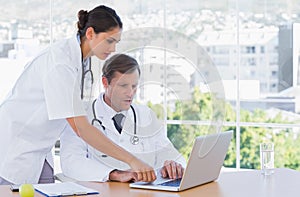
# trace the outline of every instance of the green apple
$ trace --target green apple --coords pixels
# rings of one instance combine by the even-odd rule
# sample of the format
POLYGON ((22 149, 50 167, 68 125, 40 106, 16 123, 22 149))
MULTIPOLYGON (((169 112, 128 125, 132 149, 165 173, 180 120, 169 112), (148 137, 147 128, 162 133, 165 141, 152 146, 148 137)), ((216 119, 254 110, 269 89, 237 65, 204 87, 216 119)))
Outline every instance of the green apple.
POLYGON ((19 193, 21 197, 34 197, 34 188, 32 184, 22 184, 19 189, 19 193))

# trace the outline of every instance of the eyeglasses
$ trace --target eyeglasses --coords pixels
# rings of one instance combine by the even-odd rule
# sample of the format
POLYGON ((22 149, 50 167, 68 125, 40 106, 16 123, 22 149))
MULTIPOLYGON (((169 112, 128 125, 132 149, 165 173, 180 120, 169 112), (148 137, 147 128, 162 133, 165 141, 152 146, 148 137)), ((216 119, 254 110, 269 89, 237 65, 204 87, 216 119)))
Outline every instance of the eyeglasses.
POLYGON ((87 63, 88 65, 86 66, 82 65, 82 70, 81 87, 81 98, 82 100, 91 99, 92 93, 92 88, 94 80, 93 75, 93 73, 91 69, 91 62, 90 58, 87 63), (89 94, 85 94, 85 92, 89 92, 89 94), (87 67, 87 69, 84 68, 87 67))

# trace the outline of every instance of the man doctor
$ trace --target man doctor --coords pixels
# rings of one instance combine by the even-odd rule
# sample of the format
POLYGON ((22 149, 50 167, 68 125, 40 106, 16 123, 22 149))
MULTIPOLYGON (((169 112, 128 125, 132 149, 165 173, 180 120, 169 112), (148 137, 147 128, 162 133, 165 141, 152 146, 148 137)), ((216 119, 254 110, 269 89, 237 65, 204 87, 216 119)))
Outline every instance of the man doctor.
MULTIPOLYGON (((108 138, 151 166, 159 171, 164 178, 181 178, 186 164, 184 159, 177 151, 164 133, 164 127, 151 109, 146 106, 133 104, 132 102, 137 90, 140 76, 140 69, 136 60, 128 55, 122 54, 116 54, 106 61, 102 69, 102 82, 105 92, 100 94, 98 98, 93 103, 89 112, 89 118, 92 124, 100 129, 108 138), (117 114, 120 114, 119 122, 113 118, 117 114)), ((124 182, 133 181, 137 181, 137 174, 129 170, 129 166, 125 163, 114 159, 98 151, 86 143, 80 138, 68 127, 61 137, 61 150, 60 154, 62 171, 65 176, 82 181, 107 181, 107 180, 124 182)))

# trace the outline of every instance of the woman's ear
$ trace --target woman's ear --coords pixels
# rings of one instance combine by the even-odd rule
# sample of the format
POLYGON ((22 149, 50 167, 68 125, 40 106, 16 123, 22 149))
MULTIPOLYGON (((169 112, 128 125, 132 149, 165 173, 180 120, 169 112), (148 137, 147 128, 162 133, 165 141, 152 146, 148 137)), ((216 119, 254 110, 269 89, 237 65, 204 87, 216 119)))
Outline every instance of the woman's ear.
POLYGON ((102 83, 104 88, 106 89, 107 88, 109 84, 107 78, 106 77, 102 77, 102 83))
POLYGON ((88 27, 86 31, 86 35, 85 33, 87 39, 90 40, 92 39, 95 32, 94 31, 93 27, 88 27))

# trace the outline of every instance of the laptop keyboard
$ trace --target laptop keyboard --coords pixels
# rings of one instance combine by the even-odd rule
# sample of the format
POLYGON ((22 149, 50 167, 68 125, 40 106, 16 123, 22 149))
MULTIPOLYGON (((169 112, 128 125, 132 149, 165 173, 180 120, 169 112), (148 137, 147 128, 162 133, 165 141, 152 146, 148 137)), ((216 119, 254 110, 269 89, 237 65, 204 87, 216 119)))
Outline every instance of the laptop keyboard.
POLYGON ((160 184, 158 185, 164 186, 179 187, 181 182, 181 178, 179 179, 177 179, 166 182, 160 184))

